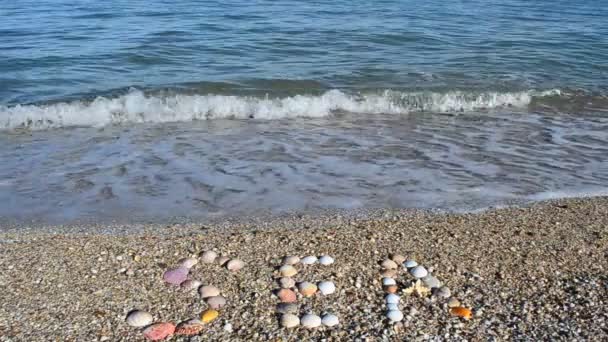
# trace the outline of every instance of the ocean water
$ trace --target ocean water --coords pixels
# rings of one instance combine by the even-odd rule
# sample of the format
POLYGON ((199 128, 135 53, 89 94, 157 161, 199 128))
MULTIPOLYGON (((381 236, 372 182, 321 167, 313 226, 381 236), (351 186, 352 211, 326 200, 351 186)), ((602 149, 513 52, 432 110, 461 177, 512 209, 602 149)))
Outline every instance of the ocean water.
POLYGON ((273 1, 49 0, 0 2, 0 220, 67 224, 82 221, 167 221, 179 216, 199 219, 286 212, 365 208, 416 208, 468 210, 548 198, 608 194, 608 1, 485 0, 455 1, 273 1))

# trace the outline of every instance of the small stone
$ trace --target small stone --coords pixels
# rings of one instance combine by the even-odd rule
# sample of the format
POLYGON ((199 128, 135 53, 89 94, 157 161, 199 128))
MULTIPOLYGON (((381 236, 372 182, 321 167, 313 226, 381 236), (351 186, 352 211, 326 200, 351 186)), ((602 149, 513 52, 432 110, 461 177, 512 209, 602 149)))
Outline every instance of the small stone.
POLYGON ((165 282, 173 285, 179 285, 186 280, 188 275, 189 271, 187 268, 179 267, 181 268, 171 269, 167 270, 163 275, 163 278, 165 282))
POLYGON ((398 266, 393 260, 389 259, 385 259, 381 264, 382 268, 386 270, 389 269, 397 269, 398 266))
POLYGON ((403 314, 401 311, 397 310, 389 310, 386 315, 388 319, 392 322, 398 322, 402 320, 403 318, 403 314))
POLYGON ((194 336, 200 334, 204 327, 203 321, 196 319, 191 319, 178 325, 175 330, 175 335, 186 336, 194 336))
POLYGON ((200 281, 196 280, 189 279, 181 283, 181 285, 180 285, 182 289, 183 290, 187 292, 193 291, 198 289, 202 284, 200 281))
POLYGON ((398 289, 398 286, 396 285, 390 285, 388 286, 384 286, 384 289, 386 293, 394 294, 397 293, 398 289))
POLYGON ((395 254, 394 253, 391 257, 391 260, 398 264, 402 264, 406 259, 403 255, 395 254))
POLYGON ((201 253, 201 258, 202 262, 207 263, 212 263, 216 260, 217 256, 217 253, 213 251, 203 251, 205 252, 201 253))
POLYGON ((333 294, 336 290, 335 284, 333 282, 329 281, 322 281, 320 282, 319 282, 317 288, 318 286, 319 291, 324 295, 328 295, 333 294))
POLYGON ((460 301, 456 298, 455 297, 451 297, 448 301, 447 305, 451 308, 462 306, 461 305, 460 301))
POLYGON ((315 328, 319 327, 322 323, 322 321, 320 317, 316 315, 312 314, 304 314, 299 322, 306 328, 312 329, 315 328))
POLYGON ((328 327, 332 327, 335 326, 339 324, 339 320, 337 316, 332 314, 325 314, 322 318, 322 324, 328 327))
POLYGON ((388 277, 384 277, 382 280, 383 287, 384 286, 396 285, 396 281, 392 278, 388 277))
POLYGON ((394 294, 388 294, 385 298, 385 302, 388 304, 397 304, 400 302, 400 298, 398 295, 394 294))
POLYGON ((287 289, 292 288, 294 287, 296 282, 295 281, 293 278, 287 277, 282 277, 284 278, 280 278, 279 283, 281 287, 287 289))
POLYGON ((209 310, 205 310, 201 315, 201 321, 204 323, 208 323, 214 320, 219 316, 219 312, 217 310, 213 309, 207 309, 209 310))
POLYGON ((300 324, 300 320, 297 315, 291 314, 282 314, 280 322, 281 322, 281 326, 287 328, 292 328, 297 326, 300 324))
POLYGON ((226 299, 222 296, 214 296, 206 299, 207 304, 211 307, 211 308, 216 310, 221 308, 226 305, 226 299))
POLYGON ((285 265, 294 265, 300 262, 300 258, 297 256, 286 256, 285 258, 284 256, 282 263, 285 265))
POLYGON ((320 265, 326 265, 324 266, 330 265, 334 263, 334 259, 330 256, 326 255, 324 255, 319 258, 320 265))
POLYGON ((416 261, 412 260, 406 260, 403 264, 404 267, 410 269, 408 268, 412 268, 418 266, 418 263, 416 261))
POLYGON ((302 258, 301 261, 302 264, 309 265, 316 263, 318 260, 316 256, 309 256, 302 258))
POLYGON ((396 276, 398 272, 399 271, 395 269, 392 269, 388 270, 383 270, 382 275, 383 277, 387 277, 392 278, 396 276))
POLYGON ((200 294, 202 298, 207 298, 217 296, 221 295, 220 294, 220 290, 216 287, 212 285, 206 285, 199 288, 199 294, 200 294))
POLYGON ((230 323, 226 323, 223 328, 223 330, 230 333, 233 332, 233 325, 230 323))
POLYGON ((277 295, 282 303, 293 303, 297 301, 297 297, 295 292, 291 290, 287 289, 282 289, 278 291, 277 295))
POLYGON ((126 318, 126 322, 131 326, 136 327, 142 327, 150 325, 152 323, 153 319, 152 315, 147 312, 138 310, 134 310, 129 313, 126 318))
POLYGON ((192 268, 194 266, 198 263, 198 260, 195 258, 184 258, 179 261, 180 267, 182 267, 188 269, 192 268))
POLYGON ((417 266, 411 269, 410 270, 410 274, 416 278, 422 278, 428 275, 428 271, 422 266, 417 266))
POLYGON ((175 324, 164 322, 156 323, 146 328, 143 332, 144 337, 152 341, 159 341, 169 337, 174 334, 175 330, 175 324))
POLYGON ((276 312, 283 314, 295 314, 297 313, 299 309, 297 304, 285 303, 279 303, 276 308, 276 312))
POLYGON ((444 287, 439 288, 435 293, 436 296, 442 298, 447 298, 451 296, 451 291, 448 287, 444 286, 444 287))
POLYGON ((219 266, 224 266, 230 259, 230 258, 226 256, 222 256, 218 258, 218 263, 221 265, 219 266))
POLYGON ((429 274, 427 275, 421 279, 425 286, 432 289, 441 287, 441 283, 437 278, 432 275, 429 274))
POLYGON ((280 267, 279 271, 282 277, 291 277, 297 274, 298 272, 296 268, 290 265, 284 265, 280 267))
POLYGON ((310 297, 314 295, 317 292, 318 288, 315 284, 308 282, 305 281, 298 284, 298 290, 302 295, 306 297, 310 297))
POLYGON ((236 272, 243 268, 245 265, 246 264, 242 261, 238 259, 231 259, 226 265, 226 267, 229 271, 236 272))

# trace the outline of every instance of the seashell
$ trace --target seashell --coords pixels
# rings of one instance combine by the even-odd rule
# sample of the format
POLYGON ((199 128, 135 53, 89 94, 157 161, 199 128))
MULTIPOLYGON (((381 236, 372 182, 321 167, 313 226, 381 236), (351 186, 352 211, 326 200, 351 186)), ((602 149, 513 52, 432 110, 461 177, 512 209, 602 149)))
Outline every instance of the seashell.
POLYGON ((180 267, 182 267, 188 269, 192 268, 194 266, 198 263, 198 260, 195 258, 184 258, 179 261, 180 267))
POLYGON ((432 275, 429 274, 427 275, 421 279, 425 286, 432 289, 441 287, 441 283, 437 278, 432 275))
POLYGON ((400 298, 398 295, 394 294, 388 294, 385 298, 385 302, 388 304, 397 304, 400 302, 400 298))
POLYGON ((188 336, 194 336, 200 334, 204 327, 203 321, 196 319, 191 319, 178 325, 175 330, 175 335, 188 336))
POLYGON ((395 310, 400 311, 398 304, 394 303, 389 303, 391 304, 386 304, 387 311, 395 310))
POLYGON ((303 281, 305 282, 300 282, 298 285, 298 290, 302 295, 306 297, 310 297, 314 295, 317 292, 318 288, 315 284, 309 282, 303 281))
POLYGON ((324 295, 328 295, 332 294, 336 291, 336 287, 334 283, 330 281, 320 281, 317 286, 320 292, 324 295))
POLYGON ((412 268, 418 266, 418 263, 416 261, 412 260, 406 260, 403 264, 404 267, 410 269, 408 268, 412 268))
POLYGON ((282 277, 284 278, 280 278, 279 283, 281 287, 282 288, 286 288, 286 289, 294 287, 296 282, 295 281, 293 278, 287 277, 282 277))
POLYGON ((388 319, 392 322, 398 322, 402 320, 403 318, 403 314, 401 311, 397 310, 389 310, 386 315, 388 319))
POLYGON ((454 307, 450 309, 450 313, 454 316, 464 318, 468 320, 472 318, 472 312, 470 309, 463 307, 454 307))
POLYGON ((199 294, 200 294, 202 298, 207 298, 217 296, 221 295, 220 294, 220 290, 216 287, 212 285, 206 285, 199 288, 199 294))
POLYGON ((389 259, 385 259, 381 264, 382 268, 386 270, 387 269, 397 269, 398 266, 393 260, 389 259))
POLYGON ((129 313, 126 318, 126 322, 131 326, 136 327, 143 327, 151 324, 153 320, 153 318, 151 314, 147 312, 138 310, 134 310, 129 313))
POLYGON ((383 270, 382 275, 384 277, 388 277, 392 278, 396 276, 398 272, 399 271, 395 269, 392 269, 388 270, 383 270))
POLYGON ((333 257, 326 255, 324 255, 319 258, 320 265, 326 265, 324 266, 330 265, 334 263, 334 258, 331 258, 333 257))
POLYGON ((398 264, 402 264, 406 259, 403 255, 396 254, 392 254, 394 255, 391 255, 391 260, 398 264))
POLYGON ((165 282, 173 285, 179 285, 186 280, 188 275, 189 271, 187 268, 179 267, 181 268, 171 269, 167 270, 163 275, 163 278, 165 282))
POLYGON ((226 267, 229 271, 236 272, 243 268, 245 265, 246 264, 242 261, 238 259, 231 259, 226 265, 226 267))
POLYGON ((411 269, 410 270, 410 274, 416 278, 422 278, 428 275, 428 271, 424 267, 419 265, 411 269))
POLYGON ((460 301, 456 298, 455 297, 451 297, 448 301, 447 305, 451 308, 460 307, 461 305, 460 301))
POLYGON ((295 314, 297 313, 299 309, 297 304, 285 303, 279 303, 276 308, 276 312, 283 314, 295 314))
POLYGON ((392 278, 388 277, 384 277, 382 280, 383 287, 384 286, 396 285, 396 281, 392 278))
POLYGON ((284 265, 280 267, 279 271, 282 277, 291 277, 297 274, 298 272, 296 268, 290 265, 284 265))
POLYGON ((440 288, 435 292, 435 294, 436 296, 442 298, 447 298, 451 296, 451 291, 448 287, 444 286, 440 288))
POLYGON ((288 328, 292 328, 297 326, 300 324, 300 320, 297 315, 291 314, 282 314, 280 322, 282 327, 288 328))
POLYGON ((277 292, 277 295, 282 303, 293 303, 297 301, 297 297, 295 292, 291 290, 287 289, 282 289, 277 292))
POLYGON ((156 323, 144 329, 143 334, 146 338, 152 341, 157 341, 162 340, 174 334, 175 330, 175 324, 164 322, 156 323))
POLYGON ((388 285, 390 286, 385 286, 384 289, 386 293, 394 294, 397 293, 398 289, 398 286, 396 285, 388 285))
POLYGON ((305 327, 310 329, 319 327, 322 323, 322 321, 320 317, 316 315, 312 314, 304 314, 299 322, 305 327))
POLYGON ((221 308, 226 305, 226 299, 222 296, 214 296, 206 299, 207 304, 211 307, 211 308, 216 310, 221 308))
POLYGON ((339 320, 337 316, 332 314, 325 314, 322 318, 321 323, 322 321, 322 324, 328 327, 332 327, 337 325, 339 324, 339 320))
POLYGON ((226 256, 222 256, 218 258, 218 263, 221 265, 219 266, 224 266, 230 259, 230 258, 226 256))
POLYGON ((216 259, 217 257, 217 253, 213 251, 205 251, 200 255, 201 257, 202 262, 207 263, 213 263, 216 259))
POLYGON ((285 256, 283 259, 282 263, 285 265, 294 265, 300 262, 300 258, 297 256, 285 256))
POLYGON ((219 312, 217 310, 213 309, 206 309, 201 315, 201 321, 204 323, 208 323, 214 320, 219 316, 219 312))
POLYGON ((301 261, 302 264, 309 265, 316 263, 318 260, 316 256, 309 256, 302 258, 301 261))
POLYGON ((182 282, 180 286, 181 286, 182 290, 187 291, 187 292, 197 290, 202 284, 200 281, 196 280, 189 279, 183 282, 182 282))

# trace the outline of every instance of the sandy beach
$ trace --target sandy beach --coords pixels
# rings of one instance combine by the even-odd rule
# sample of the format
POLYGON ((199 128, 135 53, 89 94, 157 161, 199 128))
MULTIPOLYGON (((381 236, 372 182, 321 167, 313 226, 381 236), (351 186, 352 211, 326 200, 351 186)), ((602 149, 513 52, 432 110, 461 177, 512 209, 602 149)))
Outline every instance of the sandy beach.
MULTIPOLYGON (((126 314, 136 308, 153 314, 154 321, 178 323, 199 316, 208 307, 196 291, 187 292, 163 283, 163 272, 185 257, 199 257, 199 253, 206 250, 245 261, 247 266, 236 273, 216 264, 199 263, 190 270, 192 279, 217 286, 228 301, 217 319, 207 324, 201 334, 189 340, 405 340, 606 340, 608 336, 608 253, 608 197, 544 202, 524 208, 495 209, 475 214, 436 214, 420 212, 387 212, 369 218, 341 216, 312 217, 308 215, 247 226, 246 222, 209 226, 191 224, 168 227, 163 231, 128 234, 57 232, 4 230, 0 237, 0 341, 109 341, 144 340, 141 329, 125 324, 126 314), (398 324, 389 323, 385 316, 381 263, 392 253, 401 254, 433 270, 434 274, 474 316, 469 320, 451 316, 446 298, 402 296, 404 319, 398 324), (285 255, 325 255, 335 258, 333 265, 297 265, 296 281, 332 280, 338 288, 333 295, 298 298, 298 313, 332 313, 339 317, 340 325, 330 328, 281 328, 276 310, 279 300, 273 293, 279 288, 277 269, 285 255)), ((401 289, 411 280, 401 266, 395 278, 401 289)), ((174 335, 170 340, 188 340, 174 335)))

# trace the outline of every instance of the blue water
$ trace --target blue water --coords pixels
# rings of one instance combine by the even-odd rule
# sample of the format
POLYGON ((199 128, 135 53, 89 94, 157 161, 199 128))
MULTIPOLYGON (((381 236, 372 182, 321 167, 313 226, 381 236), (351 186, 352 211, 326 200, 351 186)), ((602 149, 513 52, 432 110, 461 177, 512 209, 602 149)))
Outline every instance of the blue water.
POLYGON ((164 220, 173 215, 199 217, 250 214, 264 210, 277 211, 372 207, 477 208, 511 201, 605 192, 608 188, 608 1, 487 0, 483 1, 286 1, 36 0, 0 1, 0 187, 0 218, 22 221, 33 218, 62 223, 82 219, 114 219, 131 218, 164 220))

